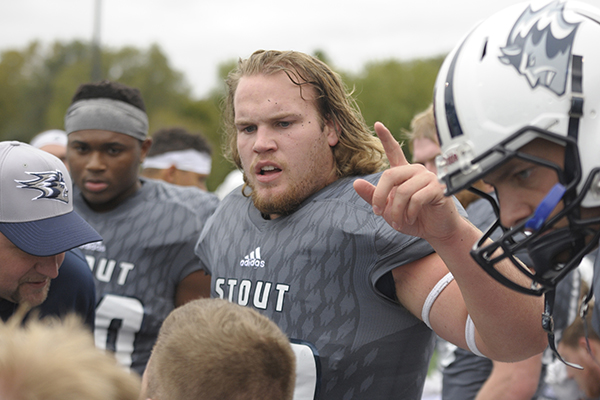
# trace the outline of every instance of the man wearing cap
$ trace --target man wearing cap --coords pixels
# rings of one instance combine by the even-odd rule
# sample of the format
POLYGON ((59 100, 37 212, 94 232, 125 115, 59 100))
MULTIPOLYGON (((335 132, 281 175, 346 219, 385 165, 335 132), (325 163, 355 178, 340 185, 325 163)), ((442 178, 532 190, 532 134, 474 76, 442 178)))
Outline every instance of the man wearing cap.
POLYGON ((95 294, 94 284, 89 269, 76 254, 69 251, 81 245, 102 240, 98 233, 73 210, 72 184, 66 167, 59 159, 48 153, 21 142, 0 142, 0 318, 5 321, 22 305, 35 308, 41 317, 49 315, 61 316, 71 312, 79 314, 92 329, 94 324, 95 294))
POLYGON ((154 133, 152 145, 142 166, 142 175, 149 178, 163 180, 170 183, 185 186, 195 186, 206 191, 207 187, 206 181, 211 171, 211 147, 205 138, 199 134, 192 134, 182 128, 175 127, 160 130, 154 133))
POLYGON ((194 247, 206 220, 216 208, 218 201, 216 196, 200 190, 139 177, 139 169, 151 145, 151 139, 147 137, 148 121, 143 100, 139 90, 113 82, 105 81, 80 85, 65 116, 65 129, 68 135, 67 158, 74 183, 75 209, 103 236, 103 242, 82 247, 95 281, 97 297, 95 337, 97 347, 112 350, 121 364, 141 374, 144 370, 162 322, 174 308, 192 299, 209 295, 210 279, 201 268, 199 260, 194 253, 194 247))

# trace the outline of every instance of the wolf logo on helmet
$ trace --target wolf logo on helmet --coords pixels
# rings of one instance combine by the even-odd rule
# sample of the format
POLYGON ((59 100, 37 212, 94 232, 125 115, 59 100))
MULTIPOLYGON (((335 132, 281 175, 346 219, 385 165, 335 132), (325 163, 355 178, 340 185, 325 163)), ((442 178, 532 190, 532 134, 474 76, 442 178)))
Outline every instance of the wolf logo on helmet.
POLYGON ((513 66, 520 74, 525 76, 532 88, 539 86, 545 87, 559 95, 563 95, 566 91, 567 77, 574 37, 579 23, 568 23, 564 17, 564 3, 556 1, 534 12, 529 5, 517 21, 511 31, 505 47, 501 48, 502 56, 499 57, 502 62, 513 66))
POLYGON ((17 187, 27 189, 35 189, 42 192, 36 197, 31 200, 35 200, 43 198, 52 199, 68 203, 68 190, 62 172, 58 170, 54 171, 40 172, 26 172, 30 175, 38 177, 31 180, 16 180, 14 181, 22 185, 17 187))

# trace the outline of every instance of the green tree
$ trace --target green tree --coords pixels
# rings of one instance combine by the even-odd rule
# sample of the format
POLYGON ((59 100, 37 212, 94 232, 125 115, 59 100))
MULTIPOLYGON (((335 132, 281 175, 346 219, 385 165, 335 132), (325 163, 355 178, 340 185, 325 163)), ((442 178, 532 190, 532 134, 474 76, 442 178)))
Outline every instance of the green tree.
MULTIPOLYGON (((92 45, 81 41, 57 42, 45 46, 36 41, 21 49, 6 50, 0 53, 0 140, 18 140, 27 141, 41 130, 64 127, 64 115, 78 86, 91 80, 92 45)), ((150 134, 161 128, 177 126, 205 135, 213 147, 213 170, 208 181, 209 190, 214 190, 234 166, 224 159, 222 151, 223 142, 221 108, 225 93, 224 79, 237 64, 237 60, 226 61, 219 66, 219 84, 206 98, 198 100, 191 97, 189 84, 182 73, 173 69, 159 46, 153 44, 146 49, 127 47, 117 49, 101 48, 101 72, 103 77, 135 87, 142 91, 150 122, 150 134)), ((431 102, 434 81, 443 57, 409 61, 390 60, 366 64, 362 72, 354 75, 339 71, 348 87, 354 88, 355 96, 369 126, 379 120, 386 124, 399 139, 403 129, 408 129, 411 118, 431 102)), ((317 50, 314 55, 328 63, 329 58, 325 52, 317 50)))
POLYGON ((376 121, 381 121, 389 128, 396 138, 401 140, 403 131, 409 129, 410 123, 414 115, 426 109, 433 99, 433 88, 438 71, 443 61, 443 56, 431 58, 407 61, 390 60, 379 62, 368 63, 365 67, 363 72, 356 77, 349 77, 348 82, 355 91, 355 97, 367 122, 371 127, 376 121))

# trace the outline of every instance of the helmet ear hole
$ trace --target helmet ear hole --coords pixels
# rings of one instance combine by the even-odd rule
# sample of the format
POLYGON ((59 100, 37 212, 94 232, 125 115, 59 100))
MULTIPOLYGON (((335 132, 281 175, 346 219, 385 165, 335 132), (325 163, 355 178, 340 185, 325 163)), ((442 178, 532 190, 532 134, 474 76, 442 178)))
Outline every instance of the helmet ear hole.
POLYGON ((488 40, 486 37, 486 40, 484 44, 482 52, 481 59, 482 60, 484 59, 487 53, 488 40))

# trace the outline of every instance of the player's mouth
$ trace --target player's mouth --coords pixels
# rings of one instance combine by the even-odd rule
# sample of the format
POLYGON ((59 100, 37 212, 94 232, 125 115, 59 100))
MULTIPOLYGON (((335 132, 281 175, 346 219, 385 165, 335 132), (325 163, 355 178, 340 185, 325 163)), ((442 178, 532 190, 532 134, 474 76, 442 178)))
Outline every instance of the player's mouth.
POLYGON ((22 283, 34 289, 41 289, 45 287, 48 283, 49 282, 49 278, 47 278, 40 281, 29 281, 22 283))
POLYGON ((275 165, 271 163, 259 163, 254 170, 257 181, 261 183, 269 183, 273 181, 279 177, 282 173, 282 169, 275 165))
POLYGON ((259 172, 260 175, 268 175, 282 171, 281 170, 281 169, 273 167, 274 166, 266 166, 262 168, 261 168, 259 172))
POLYGON ((108 183, 98 180, 88 180, 84 182, 84 187, 86 191, 93 192, 100 192, 104 190, 108 187, 108 183))

